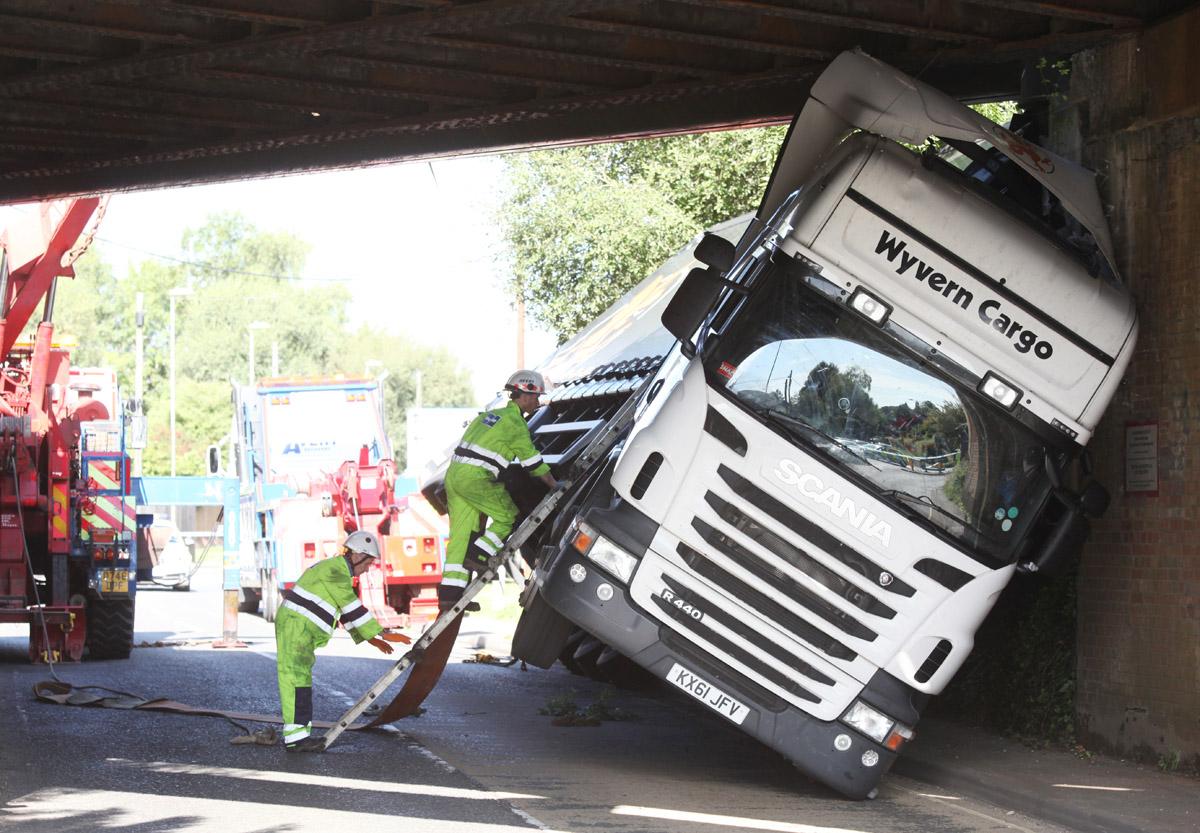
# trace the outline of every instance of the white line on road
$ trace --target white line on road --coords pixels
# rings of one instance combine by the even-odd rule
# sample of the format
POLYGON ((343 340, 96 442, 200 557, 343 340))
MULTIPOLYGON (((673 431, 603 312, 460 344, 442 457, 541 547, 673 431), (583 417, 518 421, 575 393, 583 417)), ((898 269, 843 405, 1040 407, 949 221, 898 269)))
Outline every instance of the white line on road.
POLYGON ((135 769, 166 774, 176 774, 219 777, 377 792, 478 800, 499 801, 517 799, 536 800, 544 798, 538 795, 436 786, 425 784, 409 784, 366 780, 361 778, 344 778, 311 774, 163 762, 141 762, 118 758, 107 758, 108 762, 135 769))
POLYGON ((227 833, 257 833, 286 830, 296 833, 324 833, 347 830, 369 830, 373 833, 528 833, 529 828, 512 824, 377 813, 358 810, 313 807, 300 805, 213 799, 193 796, 59 788, 48 788, 22 796, 0 808, 0 827, 31 833, 60 833, 65 830, 93 830, 100 826, 107 830, 200 830, 227 833))
MULTIPOLYGON (((952 809, 956 812, 962 812, 1022 833, 1037 833, 1039 832, 1015 823, 1009 820, 985 813, 957 803, 960 799, 951 797, 943 798, 934 794, 922 792, 905 787, 897 783, 900 779, 893 775, 889 779, 887 785, 889 789, 896 789, 911 795, 924 798, 952 809)), ((1049 825, 1041 828, 1042 832, 1050 828, 1049 825)), ((1056 827, 1052 829, 1061 829, 1056 827)))
POLYGON ((750 829, 774 831, 781 833, 864 833, 846 828, 837 828, 769 820, 657 808, 619 805, 609 811, 615 815, 632 816, 750 829))

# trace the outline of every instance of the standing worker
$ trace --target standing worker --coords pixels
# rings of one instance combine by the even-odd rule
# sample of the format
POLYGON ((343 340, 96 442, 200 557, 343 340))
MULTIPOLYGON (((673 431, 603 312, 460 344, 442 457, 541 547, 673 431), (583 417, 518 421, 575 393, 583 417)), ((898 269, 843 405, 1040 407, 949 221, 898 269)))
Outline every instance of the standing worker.
POLYGON ((512 530, 518 509, 497 477, 514 459, 531 475, 539 478, 552 490, 558 487, 558 483, 532 442, 525 416, 536 411, 545 388, 543 377, 535 371, 521 370, 511 375, 503 388, 511 395, 506 407, 483 412, 471 422, 454 452, 445 479, 450 525, 450 534, 439 594, 439 608, 444 611, 460 599, 469 577, 469 572, 485 570, 489 558, 497 553, 512 530), (491 521, 485 532, 480 524, 485 516, 491 521))
POLYGON ((278 681, 283 722, 283 737, 286 750, 299 752, 324 751, 323 738, 310 737, 312 728, 312 668, 315 661, 315 650, 327 644, 340 620, 356 644, 366 640, 385 654, 393 653, 392 642, 409 643, 408 638, 400 634, 386 632, 360 601, 354 589, 352 578, 363 574, 380 555, 378 538, 373 532, 357 531, 347 536, 341 556, 321 560, 306 570, 292 588, 286 591, 275 621, 278 681))

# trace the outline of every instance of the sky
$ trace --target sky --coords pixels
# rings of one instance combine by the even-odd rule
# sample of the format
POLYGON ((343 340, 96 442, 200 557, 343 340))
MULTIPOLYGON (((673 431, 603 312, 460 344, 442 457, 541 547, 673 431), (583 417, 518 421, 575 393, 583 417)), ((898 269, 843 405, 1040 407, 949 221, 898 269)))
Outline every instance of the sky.
MULTIPOLYGON (((93 244, 120 275, 128 265, 153 257, 184 258, 180 245, 184 229, 200 227, 212 212, 238 210, 259 230, 289 232, 311 245, 303 277, 315 281, 344 280, 352 292, 351 322, 373 324, 422 344, 445 347, 471 373, 478 405, 490 400, 516 366, 516 315, 502 291, 507 259, 494 218, 499 197, 502 162, 499 157, 473 157, 112 195, 93 244)), ((532 366, 554 350, 555 338, 529 322, 526 326, 526 364, 532 366)), ((258 336, 263 350, 269 353, 269 331, 258 336)))

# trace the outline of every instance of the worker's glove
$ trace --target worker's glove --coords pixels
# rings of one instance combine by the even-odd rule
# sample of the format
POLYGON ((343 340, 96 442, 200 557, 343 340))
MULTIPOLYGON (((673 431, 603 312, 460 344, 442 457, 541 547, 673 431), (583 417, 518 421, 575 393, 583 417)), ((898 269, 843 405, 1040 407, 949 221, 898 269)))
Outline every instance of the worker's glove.
POLYGON ((460 600, 463 594, 463 588, 450 585, 442 585, 438 587, 439 613, 449 610, 456 603, 460 600))
POLYGON ((473 575, 487 569, 489 558, 480 551, 470 548, 464 558, 463 567, 473 575))
POLYGON ((369 643, 386 655, 392 654, 394 649, 392 648, 391 644, 380 636, 376 636, 368 640, 369 643))

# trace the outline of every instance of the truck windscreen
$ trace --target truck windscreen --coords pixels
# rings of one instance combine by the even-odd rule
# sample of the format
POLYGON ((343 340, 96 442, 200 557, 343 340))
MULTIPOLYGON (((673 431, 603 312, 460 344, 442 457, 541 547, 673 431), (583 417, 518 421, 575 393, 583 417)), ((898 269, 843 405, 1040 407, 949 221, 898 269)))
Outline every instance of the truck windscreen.
POLYGON ((374 392, 362 389, 353 390, 329 388, 306 390, 260 391, 266 447, 268 476, 274 481, 292 475, 336 472, 342 462, 358 460, 361 447, 367 446, 371 465, 390 455, 374 392))
POLYGON ((953 382, 921 362, 857 315, 813 291, 801 279, 777 266, 769 265, 706 359, 709 378, 774 429, 806 449, 813 450, 901 512, 928 525, 990 561, 1011 562, 1050 488, 1044 465, 1046 442, 1016 419, 980 399, 973 389, 953 382))

